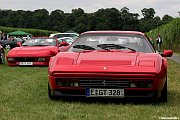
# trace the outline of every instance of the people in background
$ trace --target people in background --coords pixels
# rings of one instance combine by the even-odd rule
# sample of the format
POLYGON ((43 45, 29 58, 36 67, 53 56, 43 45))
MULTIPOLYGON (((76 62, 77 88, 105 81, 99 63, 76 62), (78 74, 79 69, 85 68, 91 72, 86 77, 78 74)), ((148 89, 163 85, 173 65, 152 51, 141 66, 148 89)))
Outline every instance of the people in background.
POLYGON ((154 45, 153 37, 151 37, 150 40, 151 44, 154 45))
POLYGON ((152 36, 150 39, 150 42, 154 49, 155 49, 154 40, 154 38, 152 36))
POLYGON ((156 42, 158 50, 159 52, 161 49, 161 48, 163 40, 161 36, 159 35, 161 34, 159 34, 156 40, 156 42))

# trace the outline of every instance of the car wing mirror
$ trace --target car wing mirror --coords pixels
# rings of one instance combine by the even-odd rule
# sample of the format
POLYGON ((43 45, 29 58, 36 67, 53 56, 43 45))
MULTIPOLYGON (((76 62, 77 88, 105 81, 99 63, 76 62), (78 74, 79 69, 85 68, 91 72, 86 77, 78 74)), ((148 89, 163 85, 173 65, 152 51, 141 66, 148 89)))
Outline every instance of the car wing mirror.
POLYGON ((164 50, 162 54, 160 54, 164 57, 171 57, 173 55, 173 51, 171 50, 164 50))
POLYGON ((69 46, 62 46, 64 47, 59 47, 59 52, 66 52, 68 50, 69 46))
POLYGON ((62 42, 57 46, 60 47, 64 46, 68 46, 70 45, 66 42, 62 42))

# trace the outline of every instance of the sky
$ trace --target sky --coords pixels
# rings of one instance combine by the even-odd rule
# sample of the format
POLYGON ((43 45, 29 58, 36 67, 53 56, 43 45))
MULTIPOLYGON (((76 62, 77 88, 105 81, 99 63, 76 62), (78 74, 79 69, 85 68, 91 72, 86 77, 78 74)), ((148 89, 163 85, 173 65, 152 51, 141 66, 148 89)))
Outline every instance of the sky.
POLYGON ((141 17, 142 15, 141 10, 144 8, 152 8, 154 9, 156 13, 155 16, 158 16, 162 18, 163 16, 168 14, 169 15, 173 17, 179 17, 178 11, 179 13, 180 11, 180 0, 0 0, 0 9, 5 9, 5 10, 9 9, 14 10, 28 10, 33 11, 39 9, 46 9, 50 12, 54 10, 59 9, 65 12, 66 13, 71 13, 71 10, 74 9, 81 8, 87 13, 91 13, 95 12, 99 9, 104 8, 115 8, 119 10, 124 7, 127 7, 131 13, 138 13, 141 17))

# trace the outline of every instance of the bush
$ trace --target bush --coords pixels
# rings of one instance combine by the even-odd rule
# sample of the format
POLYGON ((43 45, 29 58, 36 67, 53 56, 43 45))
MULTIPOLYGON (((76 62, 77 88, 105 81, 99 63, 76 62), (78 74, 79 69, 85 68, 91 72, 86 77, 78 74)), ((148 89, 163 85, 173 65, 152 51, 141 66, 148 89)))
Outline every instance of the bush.
POLYGON ((53 33, 56 33, 57 31, 41 30, 39 29, 33 29, 19 28, 6 27, 0 26, 0 31, 2 31, 4 33, 8 33, 13 32, 18 30, 26 32, 32 34, 34 36, 48 36, 53 33))

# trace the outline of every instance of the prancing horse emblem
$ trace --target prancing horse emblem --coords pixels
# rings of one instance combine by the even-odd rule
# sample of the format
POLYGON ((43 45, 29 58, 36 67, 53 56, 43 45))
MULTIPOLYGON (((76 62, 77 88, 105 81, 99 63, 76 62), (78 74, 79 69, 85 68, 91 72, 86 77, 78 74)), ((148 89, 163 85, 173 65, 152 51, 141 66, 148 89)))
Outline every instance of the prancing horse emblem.
POLYGON ((105 79, 102 83, 105 87, 105 79))

